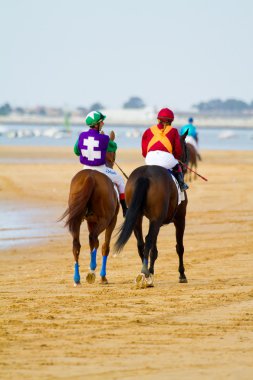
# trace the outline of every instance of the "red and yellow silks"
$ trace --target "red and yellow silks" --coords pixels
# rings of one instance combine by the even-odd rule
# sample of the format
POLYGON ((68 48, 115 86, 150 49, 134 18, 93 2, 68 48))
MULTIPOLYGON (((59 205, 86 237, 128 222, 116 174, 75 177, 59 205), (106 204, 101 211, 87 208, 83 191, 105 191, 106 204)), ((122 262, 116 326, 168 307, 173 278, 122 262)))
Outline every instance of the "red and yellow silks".
POLYGON ((158 142, 162 143, 169 153, 172 153, 173 149, 171 144, 169 140, 166 136, 172 128, 171 124, 170 126, 169 124, 165 129, 159 129, 157 125, 155 125, 150 128, 150 129, 153 134, 153 136, 151 140, 150 139, 147 149, 147 153, 153 145, 158 142))

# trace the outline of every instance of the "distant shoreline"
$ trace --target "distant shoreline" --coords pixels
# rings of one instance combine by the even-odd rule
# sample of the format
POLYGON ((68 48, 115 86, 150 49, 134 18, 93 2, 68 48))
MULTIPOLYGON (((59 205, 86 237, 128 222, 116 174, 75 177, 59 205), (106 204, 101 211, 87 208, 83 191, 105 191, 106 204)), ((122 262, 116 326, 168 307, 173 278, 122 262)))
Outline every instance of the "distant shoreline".
MULTIPOLYGON (((141 127, 149 126, 156 123, 156 115, 151 112, 146 112, 139 110, 104 110, 104 112, 107 116, 106 121, 106 125, 116 125, 141 127)), ((194 124, 200 128, 218 128, 233 129, 242 128, 253 129, 253 115, 245 116, 247 115, 239 116, 214 116, 198 114, 190 115, 194 117, 194 124)), ((0 116, 0 125, 15 125, 54 126, 64 126, 64 117, 36 116, 38 115, 15 115, 12 114, 8 116, 0 116)), ((189 113, 175 113, 174 127, 179 127, 187 123, 189 113)), ((84 117, 72 116, 69 121, 71 126, 82 126, 85 124, 84 117)))

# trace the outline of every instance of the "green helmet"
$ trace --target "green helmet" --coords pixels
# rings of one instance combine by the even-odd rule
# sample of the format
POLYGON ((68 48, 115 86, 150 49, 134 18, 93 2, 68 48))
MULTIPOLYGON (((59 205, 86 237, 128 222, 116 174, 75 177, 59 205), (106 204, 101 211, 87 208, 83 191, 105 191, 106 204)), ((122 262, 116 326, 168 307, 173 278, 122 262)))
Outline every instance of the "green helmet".
POLYGON ((91 127, 97 124, 101 121, 102 121, 107 117, 100 112, 98 111, 92 111, 87 115, 85 120, 87 125, 91 127))

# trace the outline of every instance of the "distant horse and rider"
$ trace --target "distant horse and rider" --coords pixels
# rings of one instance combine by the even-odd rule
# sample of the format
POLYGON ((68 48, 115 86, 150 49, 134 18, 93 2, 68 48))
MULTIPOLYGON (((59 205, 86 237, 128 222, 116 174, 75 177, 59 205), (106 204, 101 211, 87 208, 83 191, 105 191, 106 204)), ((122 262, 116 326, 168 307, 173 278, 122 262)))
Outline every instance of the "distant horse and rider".
POLYGON ((187 149, 187 159, 186 163, 188 167, 188 171, 184 165, 183 167, 183 171, 185 175, 186 180, 190 182, 192 181, 192 175, 194 180, 196 180, 197 178, 196 170, 197 172, 198 161, 202 160, 199 152, 198 141, 198 136, 197 129, 195 125, 193 125, 193 121, 194 121, 192 117, 191 116, 188 120, 188 124, 184 125, 180 130, 180 134, 183 135, 188 130, 188 134, 185 140, 187 149))

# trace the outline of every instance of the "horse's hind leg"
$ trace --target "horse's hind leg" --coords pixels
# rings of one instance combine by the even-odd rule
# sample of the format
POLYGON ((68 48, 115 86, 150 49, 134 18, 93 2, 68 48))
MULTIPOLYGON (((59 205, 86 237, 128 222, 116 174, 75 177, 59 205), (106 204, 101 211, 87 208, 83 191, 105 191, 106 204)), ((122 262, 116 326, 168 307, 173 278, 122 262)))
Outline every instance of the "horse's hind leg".
POLYGON ((150 222, 149 230, 148 234, 145 239, 145 242, 143 256, 143 264, 141 272, 141 274, 137 276, 136 281, 137 288, 138 287, 149 287, 153 286, 153 282, 154 264, 157 257, 158 253, 156 246, 157 238, 159 231, 160 227, 160 223, 156 222, 150 222), (150 259, 150 270, 148 269, 149 253, 150 252, 151 252, 150 259))
POLYGON ((152 246, 150 252, 150 264, 149 269, 150 275, 150 279, 148 283, 148 286, 155 286, 153 285, 154 267, 155 261, 156 261, 158 256, 157 243, 157 239, 159 232, 160 228, 160 224, 156 224, 153 229, 152 246))
POLYGON ((99 246, 98 235, 96 232, 97 228, 97 223, 88 222, 87 225, 88 225, 89 235, 90 256, 90 271, 87 275, 86 277, 86 281, 91 284, 95 282, 96 275, 95 274, 95 270, 97 266, 97 250, 99 246))
POLYGON ((80 238, 79 240, 80 234, 80 229, 81 221, 76 223, 72 231, 71 232, 73 239, 73 244, 72 248, 75 261, 74 270, 74 284, 75 286, 80 284, 79 262, 79 256, 81 247, 80 242, 80 238))
POLYGON ((116 224, 117 220, 117 213, 116 213, 108 227, 106 228, 105 235, 105 240, 102 247, 102 264, 100 273, 101 279, 101 284, 108 284, 108 281, 106 277, 106 268, 107 260, 110 250, 110 246, 111 236, 116 224))
POLYGON ((179 266, 178 270, 180 275, 179 276, 179 282, 182 283, 186 283, 188 282, 184 272, 185 272, 183 261, 184 250, 183 239, 185 227, 185 211, 181 211, 178 215, 177 213, 174 222, 174 223, 176 230, 176 240, 177 244, 176 245, 176 249, 179 259, 179 266))
POLYGON ((150 259, 150 267, 152 275, 154 272, 154 264, 156 259, 158 255, 157 248, 156 249, 157 238, 160 228, 160 223, 157 221, 153 221, 155 222, 150 222, 149 230, 148 235, 147 235, 145 240, 144 255, 142 273, 145 273, 145 275, 150 275, 150 271, 148 269, 148 265, 149 253, 151 250, 150 259))
POLYGON ((134 229, 134 233, 137 241, 137 247, 139 255, 141 259, 141 262, 143 262, 144 256, 144 242, 142 230, 142 224, 143 216, 139 215, 141 216, 138 216, 134 229))

